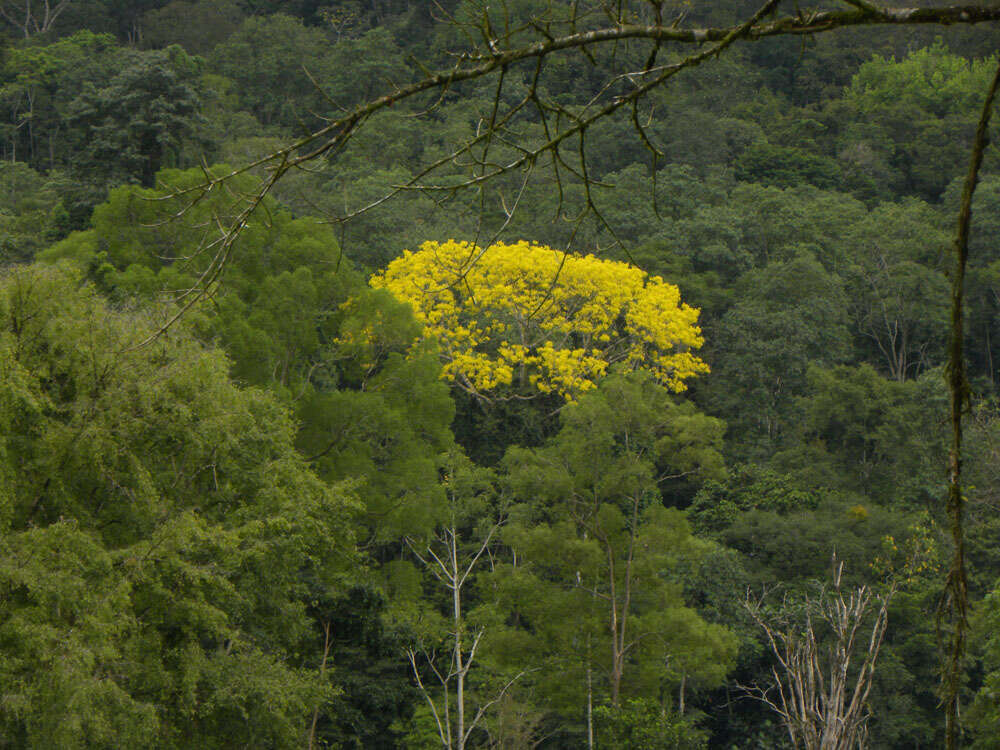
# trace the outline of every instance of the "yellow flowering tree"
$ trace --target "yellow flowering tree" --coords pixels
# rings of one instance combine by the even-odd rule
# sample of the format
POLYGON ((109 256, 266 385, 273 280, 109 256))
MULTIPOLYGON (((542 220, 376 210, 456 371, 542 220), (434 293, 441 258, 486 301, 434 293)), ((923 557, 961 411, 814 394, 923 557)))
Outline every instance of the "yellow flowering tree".
POLYGON ((683 391, 688 378, 708 371, 708 366, 692 352, 704 343, 697 323, 699 310, 682 303, 678 288, 629 264, 570 254, 526 242, 511 244, 497 243, 485 249, 453 240, 444 243, 427 242, 416 252, 407 251, 370 280, 373 287, 388 289, 398 298, 409 303, 424 326, 424 336, 438 340, 444 364, 443 376, 473 395, 487 400, 555 393, 569 400, 592 388, 611 363, 623 363, 629 369, 645 368, 672 391, 683 391))

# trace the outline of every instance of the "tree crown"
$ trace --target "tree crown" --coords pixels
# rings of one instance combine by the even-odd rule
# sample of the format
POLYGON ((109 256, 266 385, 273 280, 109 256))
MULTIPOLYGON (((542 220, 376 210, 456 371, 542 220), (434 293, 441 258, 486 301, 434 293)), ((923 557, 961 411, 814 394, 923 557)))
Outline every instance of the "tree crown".
POLYGON ((417 253, 408 251, 371 279, 372 286, 385 288, 411 305, 425 326, 424 336, 438 340, 444 365, 443 376, 465 390, 486 399, 557 394, 569 400, 593 387, 611 364, 621 363, 630 370, 641 366, 651 371, 656 379, 676 392, 684 391, 688 379, 709 369, 693 352, 704 343, 698 323, 699 310, 681 302, 678 287, 626 263, 574 255, 526 242, 507 244, 499 242, 484 249, 470 243, 451 240, 444 243, 426 242, 417 253))

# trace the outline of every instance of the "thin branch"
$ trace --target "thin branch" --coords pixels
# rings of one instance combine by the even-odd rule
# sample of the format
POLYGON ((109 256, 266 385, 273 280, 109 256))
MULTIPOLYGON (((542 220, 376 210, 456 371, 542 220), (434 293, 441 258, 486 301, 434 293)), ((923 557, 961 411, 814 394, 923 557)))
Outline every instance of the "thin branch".
MULTIPOLYGON (((450 725, 448 725, 448 734, 445 730, 446 725, 443 723, 436 706, 429 693, 423 684, 416 662, 416 652, 410 648, 407 652, 418 687, 430 707, 438 729, 439 735, 445 747, 450 747, 449 737, 446 735, 450 734, 450 725)), ((433 669, 433 663, 431 663, 433 669)))
POLYGON ((866 0, 842 0, 846 3, 868 14, 878 16, 883 12, 882 9, 869 2, 866 0))
POLYGON ((494 698, 479 707, 476 714, 470 724, 463 739, 467 741, 470 736, 487 710, 500 701, 513 684, 526 674, 534 670, 522 670, 505 684, 494 698))

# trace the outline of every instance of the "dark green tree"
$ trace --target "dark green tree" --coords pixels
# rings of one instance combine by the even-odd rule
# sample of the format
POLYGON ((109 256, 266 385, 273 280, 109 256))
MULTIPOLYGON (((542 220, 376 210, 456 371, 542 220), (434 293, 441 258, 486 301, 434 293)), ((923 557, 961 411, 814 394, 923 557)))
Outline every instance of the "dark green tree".
POLYGON ((89 82, 66 110, 73 154, 69 159, 70 166, 89 180, 105 188, 124 182, 136 182, 151 188, 157 173, 162 167, 178 165, 184 145, 196 143, 201 121, 198 88, 199 60, 190 57, 177 45, 163 51, 125 54, 121 56, 118 69, 108 82, 89 82))

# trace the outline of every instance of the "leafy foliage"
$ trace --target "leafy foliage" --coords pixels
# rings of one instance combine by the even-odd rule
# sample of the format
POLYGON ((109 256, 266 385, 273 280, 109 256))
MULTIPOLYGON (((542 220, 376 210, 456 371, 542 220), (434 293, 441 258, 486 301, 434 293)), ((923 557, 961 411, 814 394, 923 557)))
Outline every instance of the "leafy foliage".
POLYGON ((512 495, 524 503, 513 509, 504 540, 515 550, 514 564, 500 569, 493 579, 520 626, 509 629, 501 639, 503 659, 541 666, 541 674, 528 676, 552 707, 569 716, 606 697, 617 707, 628 696, 657 700, 665 690, 716 686, 723 678, 736 649, 733 637, 724 627, 706 622, 684 604, 679 583, 681 562, 707 554, 707 545, 693 537, 680 511, 663 507, 657 484, 672 473, 712 475, 722 469, 716 447, 722 425, 672 401, 665 390, 640 373, 607 377, 598 387, 564 410, 562 431, 545 446, 536 450, 513 449, 506 458, 512 495))
POLYGON ((5 644, 2 671, 8 697, 0 717, 5 735, 28 746, 113 747, 125 740, 152 747, 224 747, 233 742, 296 747, 309 710, 330 693, 310 664, 311 632, 305 610, 303 572, 335 590, 356 560, 349 523, 357 503, 347 485, 324 485, 292 448, 293 426, 286 409, 261 390, 240 390, 228 380, 224 356, 204 348, 186 331, 146 349, 133 348, 151 329, 148 319, 114 311, 66 271, 50 269, 9 272, 2 282, 3 423, 7 426, 2 450, 5 484, 0 640, 5 644))
POLYGON ((664 713, 660 707, 651 702, 636 699, 628 701, 623 707, 601 706, 595 709, 596 735, 602 746, 633 748, 637 750, 697 750, 706 746, 704 736, 692 727, 689 722, 678 716, 664 713))
MULTIPOLYGON (((678 46, 639 38, 503 68, 503 87, 456 80, 360 119, 349 143, 283 177, 234 245, 222 283, 168 335, 137 349, 213 262, 221 234, 266 174, 254 167, 198 200, 182 191, 258 157, 355 106, 424 76, 420 63, 451 71, 468 42, 490 61, 496 47, 607 25, 606 7, 629 23, 712 27, 738 22, 758 8, 748 0, 703 4, 544 0, 411 2, 407 0, 69 0, 49 30, 27 38, 11 24, 0 61, 0 578, 0 745, 17 747, 442 746, 425 696, 406 651, 484 633, 465 687, 469 706, 497 696, 468 740, 477 747, 581 748, 591 720, 599 745, 776 748, 782 729, 736 689, 765 679, 773 665, 741 605, 748 586, 809 587, 837 550, 858 586, 882 577, 915 542, 934 551, 935 564, 912 573, 894 602, 871 697, 873 747, 941 747, 933 615, 940 598, 942 450, 948 249, 973 125, 996 60, 997 29, 881 26, 739 44, 558 146, 556 175, 542 162, 452 192, 481 169, 509 163, 640 80, 619 73, 675 64, 678 46), (500 522, 466 587, 457 628, 448 591, 412 555, 451 528, 459 555, 500 522), (456 473, 441 467, 457 441, 473 461, 456 474, 489 479, 449 527, 456 473), (627 631, 639 641, 614 651, 611 618, 623 587, 632 586, 627 631), (531 93, 530 97, 481 149, 487 124, 531 93), (409 184, 432 162, 441 164, 432 192, 409 184), (478 144, 456 160, 453 146, 478 144)), ((969 657, 970 741, 995 746, 998 464, 997 365, 1000 360, 1000 189, 991 145, 974 201, 966 328, 973 401, 966 438, 967 549, 979 637, 969 657)), ((437 707, 457 703, 432 687, 437 707)))

